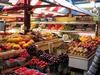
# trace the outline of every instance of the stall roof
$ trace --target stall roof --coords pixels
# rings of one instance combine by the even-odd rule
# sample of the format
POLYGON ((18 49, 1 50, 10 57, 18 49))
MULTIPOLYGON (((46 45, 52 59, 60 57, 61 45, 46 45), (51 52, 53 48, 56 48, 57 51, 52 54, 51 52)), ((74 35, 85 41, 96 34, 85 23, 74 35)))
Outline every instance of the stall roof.
POLYGON ((52 3, 56 3, 54 4, 58 3, 58 4, 67 8, 69 8, 73 10, 78 11, 80 13, 87 14, 88 15, 92 15, 92 13, 84 9, 82 9, 78 7, 77 7, 65 0, 46 0, 44 1, 48 1, 52 3))
MULTIPOLYGON (((34 13, 48 15, 54 14, 55 15, 65 15, 70 11, 67 9, 71 9, 71 14, 75 15, 79 15, 81 13, 88 15, 92 15, 89 11, 82 9, 79 8, 73 5, 67 1, 65 0, 44 0, 43 2, 39 0, 31 0, 31 6, 42 5, 48 5, 49 3, 44 2, 46 1, 56 5, 60 5, 59 6, 51 7, 37 8, 33 8, 32 10, 34 13)), ((19 10, 23 8, 24 7, 20 7, 16 4, 23 3, 24 3, 24 0, 11 0, 7 1, 10 2, 15 5, 9 7, 5 7, 2 9, 7 11, 8 10, 19 10)))

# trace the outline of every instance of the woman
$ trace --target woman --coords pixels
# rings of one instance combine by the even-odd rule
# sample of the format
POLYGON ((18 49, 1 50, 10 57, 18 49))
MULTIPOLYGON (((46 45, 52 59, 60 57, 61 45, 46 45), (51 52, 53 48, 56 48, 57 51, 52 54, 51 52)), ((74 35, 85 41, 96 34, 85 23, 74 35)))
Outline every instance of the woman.
POLYGON ((88 75, 100 75, 100 45, 97 49, 96 54, 92 63, 87 74, 88 75))

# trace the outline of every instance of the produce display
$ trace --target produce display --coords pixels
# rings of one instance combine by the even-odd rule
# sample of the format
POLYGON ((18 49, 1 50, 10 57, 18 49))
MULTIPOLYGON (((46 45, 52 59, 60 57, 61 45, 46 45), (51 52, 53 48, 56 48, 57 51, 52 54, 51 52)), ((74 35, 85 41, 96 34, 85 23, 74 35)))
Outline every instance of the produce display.
POLYGON ((0 31, 0 35, 11 35, 13 33, 8 32, 4 32, 0 31))
POLYGON ((78 39, 83 42, 87 41, 91 41, 92 39, 92 37, 86 36, 82 36, 78 39))
POLYGON ((22 65, 24 63, 25 63, 26 58, 20 57, 16 58, 12 58, 2 61, 4 62, 2 66, 1 70, 4 70, 10 68, 16 67, 22 65))
POLYGON ((29 63, 29 65, 28 63, 29 67, 34 67, 38 69, 46 69, 46 68, 48 64, 48 63, 44 61, 39 59, 40 58, 34 57, 33 57, 29 63))
MULTIPOLYGON (((26 64, 27 58, 28 56, 29 58, 29 55, 26 50, 22 53, 19 54, 21 55, 17 55, 16 57, 16 55, 10 58, 6 58, 6 59, 0 61, 0 63, 3 63, 0 65, 0 69, 1 71, 4 70, 15 67, 22 66, 25 62, 26 64)), ((9 54, 9 56, 10 56, 10 55, 9 54)))
POLYGON ((84 57, 88 57, 93 54, 96 50, 97 47, 100 43, 100 38, 97 39, 97 38, 92 39, 91 37, 83 36, 81 38, 80 36, 80 41, 73 41, 69 43, 68 44, 68 48, 67 52, 71 55, 79 56, 84 57))
POLYGON ((45 74, 40 72, 34 69, 30 69, 26 67, 22 67, 16 70, 15 71, 14 75, 34 75, 32 74, 37 75, 47 75, 45 74))
POLYGON ((51 40, 55 38, 53 34, 48 32, 49 33, 45 32, 33 31, 35 32, 30 32, 26 35, 16 34, 12 34, 12 35, 8 37, 9 36, 2 38, 3 43, 0 44, 0 52, 3 52, 8 51, 13 49, 14 50, 25 49, 32 44, 37 42, 51 40))
POLYGON ((0 45, 0 50, 1 52, 10 50, 14 49, 15 50, 24 49, 28 47, 30 45, 34 43, 34 42, 29 36, 25 36, 17 35, 16 36, 8 38, 6 38, 4 43, 0 45))
POLYGON ((64 29, 64 25, 60 24, 48 24, 47 29, 52 30, 63 30, 64 29))
POLYGON ((27 75, 32 75, 36 73, 38 73, 35 75, 44 75, 43 73, 47 73, 48 71, 48 67, 51 73, 52 72, 56 72, 60 71, 57 69, 61 68, 62 69, 68 67, 68 62, 69 60, 67 55, 66 54, 56 55, 51 54, 47 53, 43 52, 45 51, 39 50, 35 45, 32 45, 28 46, 24 52, 19 55, 15 57, 9 58, 1 61, 1 63, 2 63, 0 68, 2 72, 3 71, 7 69, 15 67, 17 69, 13 71, 10 72, 12 72, 16 75, 16 74, 20 75, 20 74, 24 75, 29 74, 27 75), (24 73, 24 69, 26 68, 27 68, 27 71, 26 69, 24 73), (34 70, 39 70, 36 72, 34 72, 34 70), (42 73, 40 73, 41 71, 42 73), (20 67, 21 66, 23 67, 20 67), (59 67, 60 66, 62 67, 59 67))
MULTIPOLYGON (((0 58, 2 58, 2 54, 6 54, 7 55, 6 57, 4 57, 2 61, 0 61, 0 63, 3 63, 0 65, 0 69, 3 73, 4 70, 12 68, 16 68, 13 70, 11 70, 9 74, 20 75, 46 75, 46 74, 48 71, 52 73, 58 72, 65 70, 68 66, 69 60, 68 55, 63 53, 58 53, 61 55, 56 55, 44 52, 44 51, 39 48, 40 46, 35 43, 39 43, 40 41, 44 41, 40 44, 46 43, 46 42, 50 41, 49 43, 52 43, 53 49, 56 45, 60 44, 56 40, 55 43, 50 40, 52 40, 59 37, 56 36, 51 32, 42 31, 42 27, 45 31, 45 29, 49 31, 54 30, 58 30, 62 31, 62 36, 64 33, 64 37, 65 41, 67 40, 71 40, 71 41, 67 46, 67 53, 70 55, 75 56, 88 58, 95 53, 97 46, 100 45, 100 38, 94 38, 86 36, 83 36, 79 38, 79 36, 75 34, 63 32, 65 30, 75 30, 75 26, 71 26, 71 28, 69 25, 57 24, 49 24, 46 26, 45 27, 42 23, 40 26, 40 30, 36 31, 31 31, 29 32, 25 35, 21 33, 13 35, 9 36, 5 38, 3 38, 3 43, 0 44, 0 58), (14 54, 17 53, 20 52, 19 55, 14 54), (9 52, 10 50, 12 53, 12 54, 9 52), (5 58, 7 57, 8 56, 8 58, 5 58)), ((1 34, 4 35, 9 35, 7 34, 1 34)), ((36 27, 34 24, 33 27, 36 27)), ((47 43, 46 47, 49 44, 47 43)))
MULTIPOLYGON (((73 2, 74 0, 70 0, 69 2, 65 2, 63 6, 63 2, 59 4, 60 0, 52 0, 51 2, 48 0, 39 0, 35 3, 31 0, 18 0, 14 3, 10 0, 0 0, 1 3, 3 3, 1 7, 0 7, 2 12, 0 14, 1 18, 0 16, 1 21, 0 26, 1 30, 3 29, 5 31, 0 31, 0 75, 70 75, 71 73, 71 69, 74 68, 76 72, 78 68, 79 69, 81 70, 78 70, 85 74, 87 70, 90 65, 92 57, 95 54, 97 46, 100 45, 100 37, 81 36, 79 35, 84 35, 86 34, 95 36, 99 28, 96 22, 94 23, 90 23, 94 21, 90 13, 85 10, 82 9, 82 10, 79 9, 70 4, 71 1, 73 2), (85 62, 85 67, 78 63, 80 63, 83 58, 83 65, 85 62), (70 5, 71 8, 67 7, 65 4, 70 5), (45 8, 39 9, 38 10, 35 8, 40 8, 43 7, 45 8), (70 70, 70 74, 66 73, 70 70), (37 12, 42 10, 42 12, 37 13, 37 12), (69 58, 73 59, 75 60, 69 60, 69 58), (11 9, 7 8, 11 6, 11 9), (11 15, 15 16, 13 17, 9 16, 11 15), (3 20, 4 24, 1 24, 3 20), (93 34, 87 34, 91 32, 93 34), (83 57, 80 60, 79 57, 83 57), (50 6, 48 8, 48 5, 52 5, 50 6), (53 7, 52 8, 53 5, 57 5, 53 7), (17 11, 12 11, 16 9, 17 11), (47 9, 49 11, 44 11, 47 9), (79 58, 73 58, 75 57, 73 56, 77 57, 79 58), (85 58, 89 58, 89 60, 87 59, 85 58), (68 70, 68 66, 70 67, 68 70), (72 11, 75 10, 76 12, 72 11), (82 12, 82 14, 81 15, 81 10, 82 12), (75 13, 78 12, 79 14, 75 13), (80 10, 80 12, 77 11, 80 10), (91 58, 88 57, 92 56, 91 57, 91 58), (76 14, 77 16, 74 15, 76 14), (74 57, 69 57, 72 56, 74 57)), ((77 73, 76 75, 80 75, 82 74, 77 73)), ((75 75, 73 72, 72 75, 75 75)))
POLYGON ((78 40, 79 39, 79 35, 71 33, 62 33, 63 37, 64 42, 65 41, 69 41, 78 40))
POLYGON ((52 32, 40 31, 42 32, 36 31, 34 31, 29 34, 33 36, 31 36, 34 41, 37 42, 42 41, 46 41, 58 38, 51 33, 52 32))
POLYGON ((38 68, 40 66, 40 69, 42 67, 42 69, 45 69, 46 71, 48 65, 49 68, 51 72, 55 72, 56 71, 57 73, 59 65, 63 66, 64 65, 64 67, 67 67, 68 66, 68 61, 69 61, 68 56, 66 54, 62 54, 57 56, 56 55, 50 54, 49 53, 46 53, 42 51, 37 49, 36 46, 32 45, 28 47, 27 51, 29 53, 30 56, 34 56, 37 57, 37 58, 33 59, 33 61, 31 61, 31 63, 36 65, 37 64, 38 65, 38 68), (42 61, 39 61, 37 58, 41 59, 42 61), (32 62, 35 61, 35 63, 32 62), (42 63, 42 66, 41 66, 42 63), (39 61, 39 62, 38 62, 39 61), (44 62, 43 62, 44 61, 44 62), (41 62, 41 63, 40 63, 41 62))
POLYGON ((32 29, 36 29, 38 27, 39 28, 49 30, 74 30, 75 28, 75 24, 74 26, 62 24, 48 24, 44 25, 46 24, 42 24, 38 26, 36 26, 36 28, 34 28, 34 26, 32 26, 33 28, 32 29))
MULTIPOLYGON (((69 32, 73 31, 77 31, 79 34, 81 30, 81 33, 90 31, 93 32, 95 31, 95 25, 88 25, 82 24, 80 23, 79 25, 79 22, 76 22, 74 25, 73 21, 71 25, 70 23, 68 24, 69 23, 62 24, 58 23, 60 24, 45 24, 47 23, 40 24, 42 23, 37 24, 36 28, 35 29, 33 25, 33 29, 32 27, 30 28, 34 30, 34 29, 43 30, 41 29, 45 30, 44 29, 48 31, 49 30, 53 31, 56 30, 57 32, 57 30, 61 31, 65 30, 63 31, 69 31, 69 32), (78 23, 78 25, 76 24, 78 23)), ((63 23, 63 22, 62 21, 62 23, 63 23)))

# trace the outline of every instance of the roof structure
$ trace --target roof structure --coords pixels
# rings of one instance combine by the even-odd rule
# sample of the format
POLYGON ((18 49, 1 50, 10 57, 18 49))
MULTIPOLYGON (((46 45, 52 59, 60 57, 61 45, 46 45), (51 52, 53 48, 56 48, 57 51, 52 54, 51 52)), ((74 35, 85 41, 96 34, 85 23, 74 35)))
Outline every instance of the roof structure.
MULTIPOLYGON (((37 16, 39 17, 44 16, 63 16, 69 13, 73 14, 74 15, 81 15, 82 14, 87 15, 91 15, 93 14, 88 11, 84 9, 81 9, 73 5, 67 1, 65 0, 31 0, 31 6, 30 6, 32 10, 33 13, 38 14, 37 16)), ((9 6, 0 6, 0 9, 6 12, 11 11, 15 11, 24 9, 24 0, 7 0, 8 2, 14 4, 8 7, 9 6)))

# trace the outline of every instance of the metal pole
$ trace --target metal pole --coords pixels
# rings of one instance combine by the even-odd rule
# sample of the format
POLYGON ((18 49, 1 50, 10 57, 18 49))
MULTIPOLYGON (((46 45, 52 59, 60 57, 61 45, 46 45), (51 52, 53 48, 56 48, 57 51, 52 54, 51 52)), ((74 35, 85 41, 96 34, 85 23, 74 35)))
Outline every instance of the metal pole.
POLYGON ((29 10, 30 4, 30 0, 24 0, 24 33, 27 34, 25 33, 29 32, 30 28, 30 12, 29 14, 30 8, 29 10))

